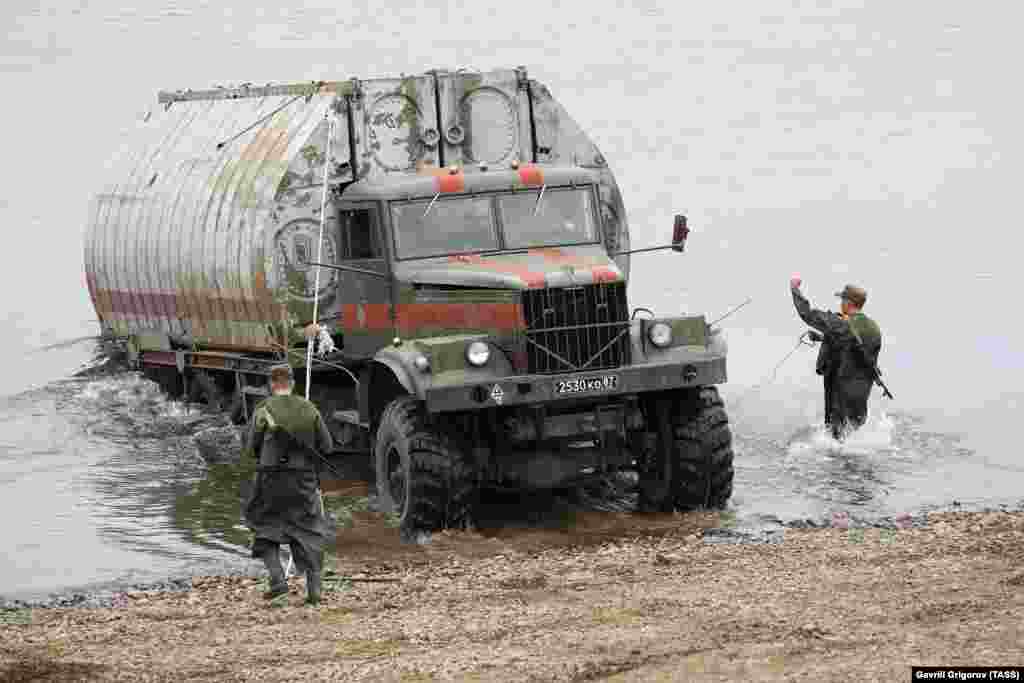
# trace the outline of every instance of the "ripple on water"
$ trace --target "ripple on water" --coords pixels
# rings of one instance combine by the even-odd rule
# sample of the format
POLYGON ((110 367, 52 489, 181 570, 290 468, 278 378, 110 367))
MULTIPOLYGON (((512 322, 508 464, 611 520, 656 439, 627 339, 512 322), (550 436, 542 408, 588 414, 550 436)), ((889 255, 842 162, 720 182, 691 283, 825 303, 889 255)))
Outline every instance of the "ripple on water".
POLYGON ((764 513, 779 514, 786 522, 804 519, 828 520, 834 512, 842 512, 857 520, 873 523, 907 511, 919 510, 942 499, 953 499, 949 480, 953 475, 964 489, 981 487, 985 475, 984 463, 960 443, 959 436, 928 431, 921 419, 895 411, 878 411, 870 414, 867 423, 841 443, 834 440, 820 420, 806 423, 785 440, 766 437, 737 428, 735 439, 737 455, 735 508, 741 516, 764 513))
POLYGON ((224 416, 204 414, 195 407, 167 399, 156 384, 136 374, 125 373, 91 381, 66 394, 64 406, 76 419, 99 454, 87 477, 95 496, 93 512, 101 538, 134 551, 194 562, 223 557, 225 551, 237 557, 248 538, 237 533, 241 515, 242 472, 231 476, 211 472, 198 453, 191 435, 203 428, 227 422, 224 416), (219 510, 216 521, 193 512, 219 510))

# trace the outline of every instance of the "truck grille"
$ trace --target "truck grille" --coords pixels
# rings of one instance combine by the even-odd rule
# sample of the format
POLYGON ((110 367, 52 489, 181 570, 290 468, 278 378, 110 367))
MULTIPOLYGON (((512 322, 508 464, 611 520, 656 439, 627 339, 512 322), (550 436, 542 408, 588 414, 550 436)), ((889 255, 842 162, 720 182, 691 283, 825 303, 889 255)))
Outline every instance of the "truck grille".
POLYGON ((527 323, 526 344, 528 371, 535 374, 544 374, 613 368, 630 363, 629 318, 625 282, 617 282, 565 288, 530 290, 523 291, 523 311, 527 323))

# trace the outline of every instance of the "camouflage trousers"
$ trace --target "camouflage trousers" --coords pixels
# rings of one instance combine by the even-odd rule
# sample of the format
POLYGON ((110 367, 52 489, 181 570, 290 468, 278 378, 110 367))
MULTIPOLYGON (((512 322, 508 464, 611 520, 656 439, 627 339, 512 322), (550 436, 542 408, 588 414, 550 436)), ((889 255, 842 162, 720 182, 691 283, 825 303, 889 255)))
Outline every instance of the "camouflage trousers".
POLYGON ((824 380, 825 400, 825 421, 834 439, 841 441, 853 431, 859 428, 865 423, 867 416, 867 406, 872 386, 870 381, 859 379, 844 379, 826 376, 824 380))

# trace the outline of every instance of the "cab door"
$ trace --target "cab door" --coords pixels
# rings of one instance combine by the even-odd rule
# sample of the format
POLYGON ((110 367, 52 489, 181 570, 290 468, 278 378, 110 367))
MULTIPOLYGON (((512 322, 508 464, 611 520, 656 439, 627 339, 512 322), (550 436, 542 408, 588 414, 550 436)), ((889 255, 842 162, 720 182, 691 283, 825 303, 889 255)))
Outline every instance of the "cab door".
POLYGON ((377 202, 343 203, 337 207, 339 226, 339 244, 338 265, 359 270, 338 270, 339 284, 338 289, 341 307, 341 327, 344 337, 343 351, 348 356, 355 359, 372 357, 375 352, 390 341, 394 335, 391 295, 391 278, 382 239, 381 208, 377 202))

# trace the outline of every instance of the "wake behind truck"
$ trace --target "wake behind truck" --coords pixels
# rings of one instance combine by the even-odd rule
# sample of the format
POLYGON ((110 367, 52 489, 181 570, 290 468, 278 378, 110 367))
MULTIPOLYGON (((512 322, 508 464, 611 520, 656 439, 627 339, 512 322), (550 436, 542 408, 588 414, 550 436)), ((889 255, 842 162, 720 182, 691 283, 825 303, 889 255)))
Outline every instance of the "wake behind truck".
MULTIPOLYGON (((722 335, 701 316, 659 317, 626 301, 630 259, 630 249, 626 213, 614 176, 597 147, 547 90, 521 68, 485 72, 433 70, 419 76, 161 92, 111 165, 112 178, 92 203, 85 243, 87 285, 104 334, 125 341, 132 362, 173 396, 186 395, 228 408, 240 423, 267 392, 268 368, 286 359, 327 420, 343 457, 372 459, 380 504, 400 517, 404 532, 459 527, 468 522, 481 491, 494 483, 552 487, 592 471, 638 470, 642 510, 666 510, 724 506, 732 493, 733 453, 728 419, 715 385, 726 382, 726 349, 722 335)), ((683 252, 689 228, 677 215, 669 248, 683 252)))

